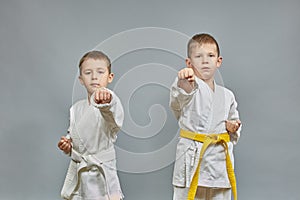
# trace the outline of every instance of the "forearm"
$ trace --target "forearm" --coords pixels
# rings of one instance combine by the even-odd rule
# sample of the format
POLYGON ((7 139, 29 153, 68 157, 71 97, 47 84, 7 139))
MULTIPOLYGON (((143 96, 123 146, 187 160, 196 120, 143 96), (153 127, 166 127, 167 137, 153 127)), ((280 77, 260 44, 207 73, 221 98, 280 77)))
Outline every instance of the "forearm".
POLYGON ((94 100, 94 93, 91 97, 91 101, 92 105, 99 109, 105 121, 115 127, 120 129, 122 126, 124 117, 124 113, 122 105, 118 97, 111 91, 111 99, 110 103, 101 104, 97 104, 94 100))
POLYGON ((233 144, 237 144, 239 140, 242 127, 242 125, 241 123, 237 131, 233 132, 230 133, 231 139, 231 141, 233 144))
POLYGON ((239 140, 242 127, 242 124, 239 117, 239 113, 237 109, 237 103, 233 94, 232 95, 232 104, 231 104, 229 113, 227 121, 233 121, 235 126, 239 127, 234 129, 236 130, 230 133, 231 137, 231 141, 235 144, 237 144, 238 140, 239 140))
POLYGON ((194 85, 194 89, 190 92, 188 94, 185 90, 178 86, 178 78, 176 78, 171 87, 170 94, 170 98, 169 105, 174 115, 177 120, 179 119, 181 114, 182 108, 190 102, 196 92, 197 88, 198 90, 198 85, 195 81, 194 85))
POLYGON ((195 88, 195 84, 194 80, 193 82, 191 82, 185 79, 179 79, 177 82, 177 86, 182 89, 188 94, 192 92, 195 88))

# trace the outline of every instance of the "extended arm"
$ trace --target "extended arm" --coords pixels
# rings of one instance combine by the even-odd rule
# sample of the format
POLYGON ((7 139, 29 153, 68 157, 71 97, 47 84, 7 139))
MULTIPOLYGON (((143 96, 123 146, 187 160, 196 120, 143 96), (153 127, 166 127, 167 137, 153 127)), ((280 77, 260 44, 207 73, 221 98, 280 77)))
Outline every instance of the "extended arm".
POLYGON ((91 97, 91 101, 92 105, 98 108, 106 122, 113 128, 115 132, 119 130, 122 126, 124 118, 124 113, 122 105, 119 98, 115 95, 115 93, 110 90, 106 88, 102 88, 101 90, 97 90, 91 97))
POLYGON ((184 68, 178 72, 178 76, 175 80, 171 87, 170 96, 170 100, 169 105, 172 110, 175 117, 178 120, 181 114, 182 108, 190 102, 193 97, 194 94, 198 88, 198 84, 196 83, 194 75, 192 69, 188 68, 184 68))

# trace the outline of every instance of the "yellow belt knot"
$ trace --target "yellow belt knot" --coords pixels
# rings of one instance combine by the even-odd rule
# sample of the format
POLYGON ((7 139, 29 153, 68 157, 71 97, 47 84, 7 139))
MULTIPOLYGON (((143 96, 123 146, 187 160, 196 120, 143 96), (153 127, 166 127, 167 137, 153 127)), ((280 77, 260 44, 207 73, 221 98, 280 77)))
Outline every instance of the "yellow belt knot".
POLYGON ((220 139, 220 138, 219 134, 207 134, 206 137, 206 139, 210 139, 213 140, 213 143, 217 143, 220 139))
POLYGON ((219 134, 201 134, 189 131, 183 130, 181 128, 180 132, 180 136, 184 138, 191 139, 203 143, 200 153, 200 158, 195 172, 193 176, 188 194, 187 200, 194 200, 195 195, 197 190, 200 171, 200 165, 204 154, 206 150, 209 145, 214 144, 220 143, 224 148, 226 157, 226 167, 229 180, 231 185, 234 198, 234 200, 237 200, 236 180, 233 168, 228 151, 228 147, 227 142, 231 141, 230 140, 230 136, 227 132, 219 134))

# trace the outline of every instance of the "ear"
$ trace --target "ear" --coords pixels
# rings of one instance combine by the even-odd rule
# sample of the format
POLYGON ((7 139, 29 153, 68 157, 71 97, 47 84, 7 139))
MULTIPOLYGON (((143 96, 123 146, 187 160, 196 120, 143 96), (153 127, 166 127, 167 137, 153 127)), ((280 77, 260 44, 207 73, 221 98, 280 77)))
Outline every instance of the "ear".
POLYGON ((108 83, 111 83, 113 81, 114 75, 113 73, 110 73, 108 77, 108 83))
POLYGON ((83 84, 84 86, 84 82, 81 75, 78 77, 78 78, 82 86, 83 84))
POLYGON ((191 59, 190 58, 186 58, 185 62, 186 60, 186 67, 188 68, 192 68, 191 59))
POLYGON ((219 68, 221 66, 223 59, 223 57, 219 56, 217 60, 217 67, 219 68))

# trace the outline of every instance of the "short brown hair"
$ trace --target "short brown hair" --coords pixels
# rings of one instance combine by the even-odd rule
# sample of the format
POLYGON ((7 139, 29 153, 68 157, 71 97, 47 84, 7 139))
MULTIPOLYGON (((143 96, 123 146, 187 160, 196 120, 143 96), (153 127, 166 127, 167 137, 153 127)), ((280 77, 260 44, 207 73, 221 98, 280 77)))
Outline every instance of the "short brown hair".
POLYGON ((216 40, 213 36, 210 35, 205 33, 200 33, 202 34, 197 34, 192 37, 189 41, 187 47, 187 53, 188 57, 190 57, 192 48, 193 48, 195 43, 197 45, 208 44, 215 44, 217 49, 218 56, 220 55, 220 51, 219 46, 216 40))
POLYGON ((82 63, 88 59, 103 60, 107 63, 107 67, 110 75, 111 71, 111 62, 108 56, 105 54, 103 52, 94 50, 94 51, 87 52, 80 60, 79 65, 80 75, 81 73, 81 67, 82 63))

